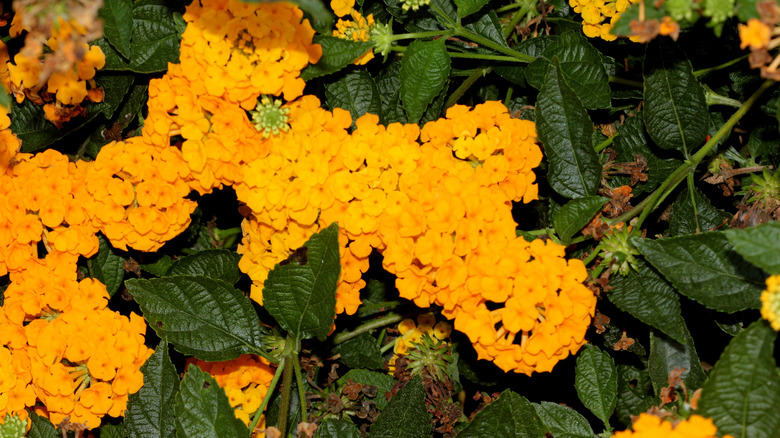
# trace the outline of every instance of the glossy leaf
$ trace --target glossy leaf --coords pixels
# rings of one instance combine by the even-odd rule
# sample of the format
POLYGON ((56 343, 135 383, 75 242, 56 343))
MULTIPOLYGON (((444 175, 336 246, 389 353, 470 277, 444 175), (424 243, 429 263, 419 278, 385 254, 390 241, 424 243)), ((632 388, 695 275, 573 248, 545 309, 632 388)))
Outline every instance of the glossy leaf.
POLYGON ((616 409, 616 413, 619 420, 627 426, 632 424, 631 416, 636 416, 654 406, 659 404, 660 400, 653 396, 653 387, 647 370, 643 370, 629 365, 617 364, 618 380, 618 395, 616 409))
POLYGON ((382 368, 384 364, 384 360, 376 339, 368 333, 364 333, 356 337, 342 343, 333 348, 332 353, 340 356, 338 360, 345 365, 353 369, 363 368, 366 369, 378 369, 382 368))
POLYGON ((103 21, 103 34, 110 44, 125 58, 130 58, 132 33, 133 29, 133 4, 132 0, 104 0, 103 7, 100 9, 99 16, 103 21))
POLYGON ((549 66, 554 56, 559 59, 560 71, 565 81, 579 99, 584 107, 590 109, 607 108, 611 107, 611 94, 608 75, 604 67, 604 59, 599 50, 592 46, 583 35, 573 32, 568 32, 555 39, 551 44, 547 45, 542 54, 526 68, 526 77, 530 85, 540 90, 545 86, 546 76, 550 71, 549 66))
POLYGON ((190 365, 182 382, 180 390, 176 395, 175 407, 176 417, 176 437, 223 438, 244 438, 249 436, 249 430, 243 422, 235 417, 233 409, 224 391, 213 377, 194 365, 190 365))
POLYGON ((564 245, 568 244, 573 236, 583 228, 602 208, 609 199, 597 196, 574 199, 568 202, 557 211, 553 219, 555 230, 564 245))
POLYGON ((692 339, 686 327, 685 331, 686 341, 684 345, 660 333, 651 332, 650 341, 650 353, 648 365, 649 374, 656 394, 660 394, 662 388, 668 386, 669 374, 676 369, 685 369, 680 376, 691 394, 696 389, 700 388, 706 378, 692 339))
POLYGON ((711 417, 718 428, 719 433, 732 435, 736 438, 776 438, 780 429, 780 379, 773 354, 776 333, 766 321, 759 320, 732 339, 716 363, 707 381, 702 389, 698 413, 706 417, 711 417))
POLYGON ((678 342, 686 343, 686 335, 678 295, 667 281, 660 277, 658 273, 642 260, 638 260, 636 269, 630 269, 626 276, 614 275, 610 278, 610 284, 613 288, 607 295, 608 299, 619 308, 643 322, 656 328, 678 342))
POLYGON ((694 190, 695 209, 687 186, 681 190, 674 203, 670 215, 669 228, 665 234, 669 236, 676 236, 686 234, 692 234, 712 230, 724 225, 729 215, 722 210, 715 208, 705 196, 697 189, 694 190))
POLYGON ((479 438, 483 437, 500 438, 543 438, 548 430, 542 423, 532 404, 525 398, 507 389, 494 401, 481 410, 457 436, 459 438, 479 438))
POLYGON ((238 266, 241 255, 233 251, 223 250, 205 250, 192 255, 184 257, 174 262, 165 275, 168 276, 201 276, 208 277, 215 280, 221 280, 231 284, 236 283, 240 278, 242 274, 238 266))
POLYGON ((595 438, 596 436, 593 432, 589 423, 584 417, 571 408, 555 403, 543 401, 538 405, 534 405, 539 416, 543 423, 548 429, 551 435, 556 438, 595 438))
POLYGON ((763 274, 737 254, 723 233, 711 232, 657 240, 647 239, 635 240, 637 247, 658 272, 670 281, 677 291, 712 309, 727 312, 732 312, 760 306, 759 296, 764 284, 763 274))
POLYGON ((647 45, 644 63, 644 120, 649 135, 659 147, 666 149, 675 149, 688 153, 703 143, 708 130, 709 115, 703 89, 693 74, 691 65, 680 48, 670 38, 656 38, 647 45))
POLYGON ((128 438, 175 438, 175 414, 174 405, 176 395, 179 389, 180 379, 169 355, 167 342, 162 341, 158 346, 153 354, 140 369, 144 377, 144 384, 138 392, 129 396, 125 422, 128 438))
POLYGON ((780 274, 780 241, 780 223, 776 222, 770 222, 753 227, 742 229, 735 228, 724 231, 729 242, 733 245, 735 250, 746 260, 756 266, 773 275, 780 274))
POLYGON ((575 379, 575 386, 579 398, 585 406, 606 424, 609 424, 609 419, 615 408, 617 400, 617 388, 618 384, 616 366, 611 356, 594 345, 588 344, 580 351, 576 362, 575 379))
POLYGON ((489 0, 454 0, 457 7, 457 11, 458 17, 462 18, 470 15, 477 12, 489 2, 489 0))
POLYGON ((321 45, 323 53, 319 61, 315 64, 310 64, 301 71, 301 78, 306 81, 318 77, 330 74, 339 71, 350 64, 373 46, 370 42, 356 42, 328 35, 322 35, 318 34, 313 38, 313 43, 321 45))
POLYGON ((338 227, 335 223, 313 235, 294 255, 287 260, 275 266, 266 279, 264 293, 264 307, 273 316, 283 329, 299 339, 307 339, 315 336, 323 341, 330 331, 335 315, 335 294, 340 271, 340 263, 338 237, 338 227))
POLYGON ((360 438, 361 436, 359 431, 355 424, 349 421, 330 418, 325 420, 320 423, 314 436, 314 438, 360 438))
POLYGON ((87 264, 90 271, 91 276, 105 285, 109 296, 113 296, 121 285, 125 275, 124 264, 124 260, 121 256, 117 255, 107 240, 103 235, 99 235, 99 249, 97 254, 88 260, 87 264))
POLYGON ((578 198, 595 195, 601 181, 602 166, 595 152, 591 146, 591 139, 593 132, 593 125, 586 111, 571 88, 567 85, 556 57, 549 65, 546 82, 538 96, 535 113, 538 137, 542 144, 549 163, 548 179, 553 189, 561 195, 570 198, 578 198))
POLYGON ((414 41, 407 47, 402 60, 400 72, 400 98, 409 121, 413 123, 420 120, 426 109, 445 86, 451 69, 450 58, 445 47, 445 43, 443 39, 431 41, 414 41))
POLYGON ((386 408, 382 410, 376 420, 369 429, 368 438, 428 438, 431 434, 431 420, 425 404, 425 390, 419 375, 410 380, 391 398, 386 408))
POLYGON ((29 413, 30 428, 26 435, 27 438, 60 438, 63 436, 46 417, 37 415, 34 411, 29 413))
POLYGON ((331 108, 341 108, 349 111, 352 116, 353 122, 353 127, 356 120, 367 113, 374 114, 379 114, 381 111, 381 99, 378 88, 370 74, 365 70, 356 70, 344 76, 336 81, 325 85, 326 104, 331 108))
POLYGON ((248 298, 228 283, 202 276, 181 276, 145 280, 139 279, 126 280, 126 286, 138 303, 147 321, 160 337, 174 345, 177 351, 208 361, 219 361, 233 359, 244 353, 258 353, 261 346, 259 323, 257 316, 248 298))

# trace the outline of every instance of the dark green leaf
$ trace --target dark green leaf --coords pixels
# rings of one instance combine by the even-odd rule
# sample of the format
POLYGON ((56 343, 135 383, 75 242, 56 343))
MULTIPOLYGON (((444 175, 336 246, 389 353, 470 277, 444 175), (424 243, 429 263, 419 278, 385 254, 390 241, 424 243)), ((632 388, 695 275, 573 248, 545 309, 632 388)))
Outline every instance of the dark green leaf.
POLYGON ((128 437, 126 429, 124 423, 117 424, 105 424, 100 427, 100 438, 124 438, 128 437))
POLYGON ((670 223, 669 228, 666 233, 670 236, 676 236, 686 234, 693 234, 699 232, 711 230, 722 226, 729 217, 727 213, 712 206, 707 197, 703 196, 698 189, 694 189, 695 209, 687 186, 681 190, 674 203, 670 214, 670 223))
POLYGON ((548 178, 551 186, 558 193, 569 198, 577 198, 595 195, 601 181, 602 167, 597 155, 591 146, 591 138, 593 131, 593 124, 578 98, 565 81, 556 57, 550 64, 545 85, 538 95, 535 112, 538 136, 544 147, 545 153, 549 161, 549 169, 548 178))
POLYGON ((381 97, 378 89, 371 75, 365 70, 355 70, 336 81, 325 85, 326 104, 332 109, 337 107, 347 110, 351 113, 354 127, 354 122, 360 117, 367 113, 374 114, 380 114, 381 110, 381 97))
MULTIPOLYGON (((496 12, 491 9, 487 9, 486 12, 470 17, 466 20, 464 20, 463 25, 466 29, 471 31, 492 41, 501 46, 508 48, 503 32, 501 24, 496 12)), ((496 53, 492 49, 479 46, 475 50, 492 54, 496 53)), ((463 0, 467 2, 482 0, 463 0)))
POLYGON ((461 438, 467 438, 471 437, 478 438, 486 437, 495 438, 543 438, 548 430, 542 423, 532 404, 525 398, 507 389, 494 401, 489 404, 474 417, 469 423, 456 437, 461 438))
POLYGON ((106 64, 103 70, 108 71, 131 71, 137 73, 153 73, 166 71, 170 62, 178 62, 181 36, 176 26, 174 15, 178 12, 167 6, 150 1, 145 2, 136 2, 133 7, 132 32, 132 37, 129 55, 125 58, 113 49, 105 37, 95 42, 103 51, 106 56, 106 64))
POLYGON ((218 438, 244 438, 249 436, 249 431, 242 421, 236 418, 225 392, 218 384, 214 378, 191 363, 181 384, 181 389, 176 395, 175 407, 176 417, 176 436, 181 438, 190 437, 207 438, 211 437, 218 438))
POLYGON ((85 155, 95 158, 103 146, 113 140, 105 136, 110 128, 113 132, 122 131, 129 126, 146 102, 148 97, 148 86, 144 85, 133 85, 123 101, 115 112, 111 120, 100 125, 91 135, 85 147, 85 155))
POLYGON ((632 424, 631 416, 636 416, 650 408, 659 404, 659 400, 652 395, 653 390, 651 380, 647 371, 629 365, 617 364, 618 380, 618 394, 616 410, 617 416, 620 421, 628 426, 632 424))
POLYGON ((748 263, 737 254, 723 233, 711 232, 657 240, 647 239, 636 240, 637 247, 647 259, 679 292, 712 309, 731 313, 749 308, 756 308, 760 306, 759 295, 764 283, 764 277, 760 271, 748 263))
POLYGON ((145 280, 139 279, 127 280, 125 284, 138 303, 148 323, 161 338, 171 343, 180 352, 208 361, 220 361, 233 359, 244 353, 257 353, 261 347, 259 323, 258 318, 248 298, 228 283, 201 276, 169 277, 145 280))
POLYGON ((129 75, 113 75, 99 74, 95 79, 97 84, 105 90, 105 97, 103 102, 86 104, 86 115, 63 125, 61 130, 44 118, 42 107, 32 103, 28 98, 21 104, 12 106, 10 115, 11 121, 10 129, 22 140, 22 152, 29 153, 45 148, 62 139, 71 133, 85 126, 100 114, 110 118, 117 107, 122 101, 133 81, 133 77, 129 75))
POLYGON ((665 149, 676 149, 688 153, 703 142, 707 133, 709 116, 703 89, 693 74, 691 65, 680 48, 670 38, 656 38, 648 44, 644 62, 644 119, 647 131, 656 144, 665 149))
POLYGON ((386 393, 392 389, 395 383, 393 377, 386 373, 357 369, 352 369, 339 379, 337 383, 342 386, 350 380, 363 385, 377 386, 377 395, 374 400, 379 410, 384 409, 387 403, 386 393))
POLYGON ((61 434, 47 418, 42 416, 37 415, 34 411, 29 412, 30 429, 25 436, 28 438, 61 438, 61 434))
POLYGON ((352 423, 346 420, 326 419, 319 426, 313 438, 360 438, 361 436, 357 427, 352 423))
POLYGON ((383 367, 384 361, 379 347, 375 338, 368 333, 363 334, 342 343, 333 348, 332 353, 340 355, 339 362, 351 368, 356 368, 375 369, 383 367))
POLYGON ((369 430, 368 438, 426 438, 431 436, 431 420, 425 404, 425 392, 419 375, 411 380, 391 398, 386 408, 382 410, 374 423, 369 430))
POLYGON ((560 71, 566 83, 573 91, 579 99, 584 107, 590 109, 607 108, 611 107, 611 92, 606 71, 604 67, 604 59, 600 52, 588 42, 584 36, 578 33, 568 32, 555 39, 551 44, 547 45, 542 54, 526 68, 526 77, 530 85, 541 90, 547 81, 546 76, 550 72, 549 65, 553 57, 557 57, 560 63, 560 71))
POLYGON ((92 277, 96 279, 105 285, 109 295, 112 296, 118 290, 122 283, 125 274, 124 265, 124 259, 117 255, 105 237, 102 235, 98 235, 99 243, 99 249, 97 254, 88 260, 88 267, 92 277))
POLYGON ((753 227, 742 229, 735 228, 724 231, 728 240, 733 246, 736 251, 746 260, 754 265, 759 267, 768 273, 773 275, 780 274, 780 241, 780 223, 776 222, 770 222, 753 227))
POLYGON ((693 340, 685 327, 686 343, 682 344, 668 337, 662 333, 651 332, 650 341, 650 353, 648 367, 649 374, 656 394, 660 394, 662 388, 668 386, 669 374, 677 368, 686 370, 680 375, 690 394, 696 389, 700 388, 705 379, 705 375, 696 351, 693 340))
POLYGON ((489 0, 453 0, 457 6, 458 17, 462 18, 477 12, 489 2, 489 0))
MULTIPOLYGON (((751 157, 757 161, 761 158, 764 158, 772 160, 778 152, 777 144, 780 143, 780 136, 778 132, 777 126, 761 126, 754 129, 749 133, 748 148, 751 157)), ((780 99, 778 99, 778 104, 780 104, 780 99)))
POLYGON ((266 279, 264 291, 264 307, 273 316, 283 329, 299 339, 305 339, 315 336, 321 340, 325 339, 329 332, 335 316, 335 293, 340 272, 340 262, 338 238, 338 225, 334 223, 314 235, 299 249, 286 260, 275 266, 266 279))
POLYGON ((719 433, 732 435, 736 438, 776 438, 780 429, 780 379, 773 355, 774 344, 777 335, 764 320, 758 320, 731 341, 718 360, 702 390, 698 413, 703 416, 713 418, 719 433))
POLYGON ((323 53, 319 61, 315 64, 310 64, 301 71, 301 78, 306 81, 318 77, 330 74, 338 71, 351 64, 368 50, 372 49, 372 43, 368 42, 355 42, 327 35, 322 35, 318 34, 314 36, 313 43, 321 45, 323 53))
POLYGON ((140 265, 142 271, 146 272, 158 277, 164 277, 173 264, 174 262, 171 257, 166 255, 162 255, 156 262, 150 263, 140 265))
POLYGON ((553 220, 555 230, 563 243, 567 245, 572 237, 584 227, 602 208, 609 199, 597 196, 574 199, 568 202, 555 213, 553 220))
POLYGON ((381 98, 381 105, 380 122, 385 125, 397 122, 406 123, 407 119, 402 105, 400 101, 400 73, 401 61, 392 61, 387 64, 375 78, 375 82, 381 98))
POLYGON ((241 255, 233 251, 223 250, 206 250, 180 259, 175 262, 167 272, 165 276, 203 276, 233 284, 239 280, 242 274, 238 266, 241 255))
POLYGON ((752 18, 760 19, 757 8, 758 0, 736 0, 736 13, 738 18, 740 22, 745 23, 752 18))
POLYGON ((141 368, 144 379, 144 384, 138 392, 129 396, 125 423, 129 438, 171 438, 175 436, 175 422, 174 399, 178 391, 180 382, 178 374, 169 355, 167 342, 161 341, 153 354, 141 368))
POLYGON ((617 397, 617 374, 614 361, 608 353, 591 344, 587 344, 580 352, 576 362, 575 385, 579 398, 585 406, 607 425, 616 405, 617 397))
POLYGON ((450 57, 445 47, 445 42, 442 38, 434 41, 414 41, 407 47, 403 57, 400 72, 400 98, 407 115, 408 121, 414 123, 420 120, 428 106, 444 87, 448 79, 451 67, 450 62, 450 57))
POLYGON ((132 32, 133 30, 133 4, 132 0, 105 0, 103 6, 99 12, 99 16, 103 21, 103 32, 105 37, 108 41, 120 54, 126 58, 130 58, 132 32))
POLYGON ((550 402, 543 401, 538 405, 534 405, 539 416, 543 423, 548 429, 551 435, 556 438, 596 438, 587 420, 574 410, 569 407, 550 402))
POLYGON ((674 289, 649 266, 643 260, 639 260, 635 269, 630 269, 627 276, 615 275, 610 278, 610 284, 614 289, 607 294, 608 299, 619 308, 643 322, 656 328, 680 343, 686 343, 685 329, 678 296, 674 289))
MULTIPOLYGON (((632 192, 635 196, 646 192, 650 192, 654 189, 670 174, 681 165, 682 161, 674 159, 659 159, 648 146, 648 139, 645 133, 642 112, 632 117, 627 117, 624 123, 618 130, 619 135, 614 140, 612 147, 618 154, 616 162, 633 162, 640 158, 647 162, 647 182, 637 182, 632 192)), ((628 177, 617 176, 612 179, 612 186, 627 185, 632 183, 628 177)))

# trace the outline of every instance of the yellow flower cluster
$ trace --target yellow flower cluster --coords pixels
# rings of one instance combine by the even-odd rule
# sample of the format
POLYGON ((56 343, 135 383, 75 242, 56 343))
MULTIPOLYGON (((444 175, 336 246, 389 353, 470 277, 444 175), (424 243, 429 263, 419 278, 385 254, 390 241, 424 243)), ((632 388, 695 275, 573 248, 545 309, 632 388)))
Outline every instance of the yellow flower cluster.
POLYGON ((140 368, 153 351, 144 346, 145 321, 135 313, 129 318, 107 309, 108 295, 104 284, 91 279, 77 281, 75 259, 67 254, 51 254, 45 258, 28 263, 23 270, 11 273, 11 283, 6 290, 4 304, 0 309, 0 369, 0 417, 13 412, 24 418, 28 417, 25 408, 33 407, 41 415, 46 416, 56 425, 68 417, 70 422, 84 424, 88 428, 98 427, 104 415, 123 416, 129 394, 137 392, 144 383, 140 368))
MULTIPOLYGON (((243 355, 234 360, 219 362, 208 362, 190 358, 187 363, 191 363, 213 376, 219 385, 224 389, 237 418, 249 426, 254 414, 259 408, 268 390, 275 371, 268 361, 258 356, 252 355, 243 355)), ((266 421, 263 416, 256 427, 263 429, 266 421)), ((266 435, 261 432, 255 432, 251 435, 255 438, 261 438, 266 435)))
POLYGON ((105 65, 105 57, 100 47, 88 45, 87 41, 97 36, 76 20, 59 17, 48 24, 46 35, 40 33, 39 23, 22 23, 22 18, 31 15, 17 12, 11 27, 11 36, 18 36, 22 30, 28 31, 23 49, 13 57, 11 62, 6 45, 0 42, 0 61, 4 64, 0 72, 0 80, 14 95, 20 104, 26 97, 38 105, 44 105, 45 117, 59 127, 70 119, 85 114, 85 109, 81 104, 85 99, 94 102, 102 101, 103 93, 94 80, 95 73, 105 65))
POLYGON ((762 303, 761 314, 763 318, 770 322, 773 329, 780 332, 780 275, 772 275, 766 279, 766 288, 762 293, 760 298, 762 303))
POLYGON ((452 327, 449 323, 441 321, 437 323, 435 316, 430 313, 422 314, 417 317, 417 324, 414 320, 407 318, 399 323, 398 328, 401 336, 395 339, 393 347, 394 354, 390 359, 388 363, 388 369, 391 374, 395 371, 395 363, 399 355, 404 354, 416 348, 415 344, 420 344, 424 335, 429 335, 435 340, 443 342, 447 341, 452 331, 452 327))
POLYGON ((741 42, 740 49, 750 48, 749 61, 751 68, 759 68, 762 77, 776 81, 780 80, 780 55, 777 54, 776 49, 780 44, 780 6, 773 2, 764 2, 757 5, 760 19, 752 18, 745 24, 738 24, 739 35, 741 42))
MULTIPOLYGON (((372 13, 365 17, 358 11, 354 9, 355 0, 331 0, 330 6, 338 17, 343 17, 350 16, 352 20, 339 19, 336 24, 336 28, 333 32, 333 36, 343 39, 357 42, 370 40, 371 34, 376 25, 372 13)), ((363 65, 374 58, 373 48, 367 51, 353 62, 356 65, 363 65)))
POLYGON ((360 303, 359 294, 372 248, 382 252, 384 268, 396 275, 400 295, 425 308, 433 304, 443 306, 445 316, 454 319, 455 328, 468 334, 482 358, 493 360, 504 369, 527 373, 550 370, 557 361, 580 349, 595 306, 595 296, 581 284, 587 273, 581 261, 564 259, 564 248, 553 243, 529 242, 515 236, 516 225, 511 214, 511 202, 536 199, 533 169, 542 160, 532 123, 512 118, 500 102, 489 102, 472 109, 458 105, 449 109, 445 118, 426 124, 421 133, 417 125, 379 125, 377 116, 368 114, 356 120, 356 129, 349 135, 350 116, 343 110, 324 111, 315 97, 306 96, 288 106, 290 131, 267 139, 267 154, 247 164, 244 180, 234 186, 239 199, 245 202, 252 213, 244 223, 244 239, 238 251, 243 254, 239 267, 253 279, 252 298, 262 304, 262 288, 269 271, 321 227, 339 221, 342 270, 337 296, 337 312, 354 313, 360 303))
MULTIPOLYGON (((633 424, 633 430, 619 431, 614 434, 612 438, 714 438, 718 437, 717 428, 711 419, 697 415, 693 415, 689 418, 681 421, 674 425, 670 422, 653 415, 642 413, 633 424)), ((730 435, 726 434, 721 438, 734 438, 730 435)))
POLYGON ((630 5, 638 2, 640 0, 569 0, 569 4, 573 8, 575 12, 581 14, 583 22, 582 24, 583 32, 587 37, 594 38, 599 37, 607 41, 614 41, 617 37, 611 33, 611 29, 618 20, 621 14, 627 10, 630 5))

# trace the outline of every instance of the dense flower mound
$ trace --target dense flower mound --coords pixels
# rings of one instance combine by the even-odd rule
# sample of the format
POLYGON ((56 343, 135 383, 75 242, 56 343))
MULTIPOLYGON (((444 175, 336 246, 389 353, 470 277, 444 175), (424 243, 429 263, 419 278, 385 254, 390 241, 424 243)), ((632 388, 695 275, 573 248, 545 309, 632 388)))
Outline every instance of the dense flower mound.
POLYGON ((384 268, 398 277, 396 284, 402 297, 413 300, 420 307, 443 305, 445 315, 455 320, 455 328, 468 333, 483 358, 493 360, 504 369, 521 372, 548 371, 559 360, 580 349, 595 306, 595 296, 580 283, 587 277, 583 263, 564 259, 564 248, 553 243, 529 242, 515 236, 516 225, 511 215, 511 201, 529 201, 537 197, 532 169, 542 160, 532 123, 511 118, 504 105, 493 101, 471 109, 457 105, 447 111, 447 117, 426 125, 421 133, 417 125, 378 125, 378 116, 366 115, 356 121, 356 129, 349 135, 350 116, 342 110, 324 111, 315 97, 306 96, 290 105, 290 131, 268 139, 267 154, 247 164, 244 180, 233 187, 252 213, 244 223, 245 236, 239 251, 244 254, 239 266, 253 278, 252 298, 262 303, 262 288, 269 271, 321 227, 339 221, 341 237, 342 271, 337 297, 337 311, 352 314, 360 303, 359 294, 372 248, 384 254, 384 268))
MULTIPOLYGON (((260 406, 275 372, 275 368, 263 358, 253 355, 243 355, 234 360, 219 362, 208 362, 196 359, 188 360, 188 364, 194 364, 214 377, 218 384, 224 389, 237 418, 241 420, 248 426, 251 422, 253 416, 260 406)), ((265 419, 263 415, 257 426, 261 429, 265 427, 265 419)), ((259 438, 266 435, 260 432, 254 432, 252 437, 259 438)))
MULTIPOLYGON (((693 415, 689 418, 685 420, 679 421, 676 425, 669 421, 665 421, 658 417, 650 414, 642 413, 633 424, 633 430, 619 431, 614 434, 612 438, 714 438, 718 436, 716 427, 711 419, 697 415, 693 415)), ((729 434, 721 436, 723 438, 734 438, 729 434)))
POLYGON ((106 308, 109 296, 104 285, 92 279, 76 280, 75 257, 62 253, 27 263, 23 270, 11 273, 11 283, 5 291, 5 301, 0 310, 0 366, 4 367, 0 384, 0 417, 12 412, 26 418, 25 407, 33 407, 39 400, 44 406, 35 410, 57 424, 69 417, 69 422, 85 424, 89 428, 97 427, 104 415, 123 416, 129 394, 137 392, 144 383, 140 368, 153 351, 144 346, 145 320, 135 313, 128 318, 106 308))
POLYGON ((761 312, 762 317, 768 321, 769 321, 773 329, 780 332, 780 275, 772 275, 766 279, 766 288, 762 293, 760 298, 762 303, 761 312))

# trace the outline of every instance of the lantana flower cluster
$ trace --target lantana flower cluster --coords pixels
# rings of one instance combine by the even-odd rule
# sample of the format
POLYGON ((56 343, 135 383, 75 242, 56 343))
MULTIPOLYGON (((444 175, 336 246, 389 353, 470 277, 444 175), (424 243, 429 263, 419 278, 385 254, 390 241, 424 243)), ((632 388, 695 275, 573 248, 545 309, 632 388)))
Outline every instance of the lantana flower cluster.
POLYGON ((630 5, 638 2, 640 0, 569 0, 569 4, 575 12, 581 14, 582 18, 582 29, 584 34, 591 38, 595 38, 599 37, 607 41, 614 41, 617 37, 611 33, 612 26, 619 20, 621 14, 627 10, 630 5))
MULTIPOLYGON (((220 362, 208 362, 196 359, 189 359, 187 364, 191 363, 213 376, 217 382, 224 390, 237 418, 249 426, 255 413, 259 408, 267 392, 276 369, 264 358, 254 355, 243 355, 233 360, 220 362)), ((265 417, 262 416, 256 427, 262 430, 265 426, 265 417)), ((253 438, 259 438, 266 436, 261 431, 253 432, 253 438)))
MULTIPOLYGON (((336 28, 333 32, 333 36, 343 39, 358 42, 370 41, 372 33, 376 26, 372 13, 364 16, 354 8, 355 0, 332 0, 330 4, 334 12, 339 18, 336 24, 336 28), (347 16, 352 19, 346 19, 347 16)), ((374 50, 371 48, 353 62, 356 65, 364 65, 374 58, 374 50)), ((407 7, 405 3, 403 7, 405 11, 407 7)))
POLYGON ((388 362, 388 370, 391 374, 396 370, 395 363, 400 355, 405 355, 412 350, 416 349, 423 341, 424 336, 429 336, 436 342, 446 345, 452 331, 452 325, 444 321, 437 322, 435 316, 431 313, 420 314, 416 319, 416 322, 410 318, 406 318, 399 323, 397 328, 401 336, 397 337, 393 344, 393 350, 394 354, 388 362))
MULTIPOLYGON (((699 415, 693 415, 687 419, 678 422, 674 424, 670 421, 666 421, 654 415, 643 413, 634 422, 632 426, 633 430, 619 431, 614 434, 612 438, 713 438, 718 437, 717 428, 711 419, 703 417, 699 415)), ((733 438, 733 436, 726 434, 721 438, 733 438)))
POLYGON ((104 284, 92 279, 77 280, 75 257, 60 252, 28 263, 23 269, 10 274, 11 282, 4 294, 5 299, 0 311, 0 365, 3 369, 0 383, 0 419, 10 412, 26 419, 26 408, 33 408, 40 415, 46 416, 56 425, 66 419, 71 423, 79 423, 91 428, 99 426, 103 415, 120 416, 124 415, 129 394, 137 392, 144 383, 140 368, 153 351, 144 345, 145 321, 137 314, 126 317, 107 309, 108 295, 104 284))
POLYGON ((41 5, 30 5, 25 2, 15 2, 16 11, 9 35, 14 38, 26 32, 25 45, 11 60, 6 45, 0 41, 0 79, 20 103, 26 99, 43 106, 46 118, 58 127, 72 118, 85 114, 84 101, 98 102, 103 100, 103 91, 94 80, 96 70, 103 68, 105 64, 105 56, 98 46, 90 46, 88 42, 100 36, 101 30, 96 14, 101 2, 92 2, 88 5, 79 4, 76 10, 54 14, 40 10, 41 5))

